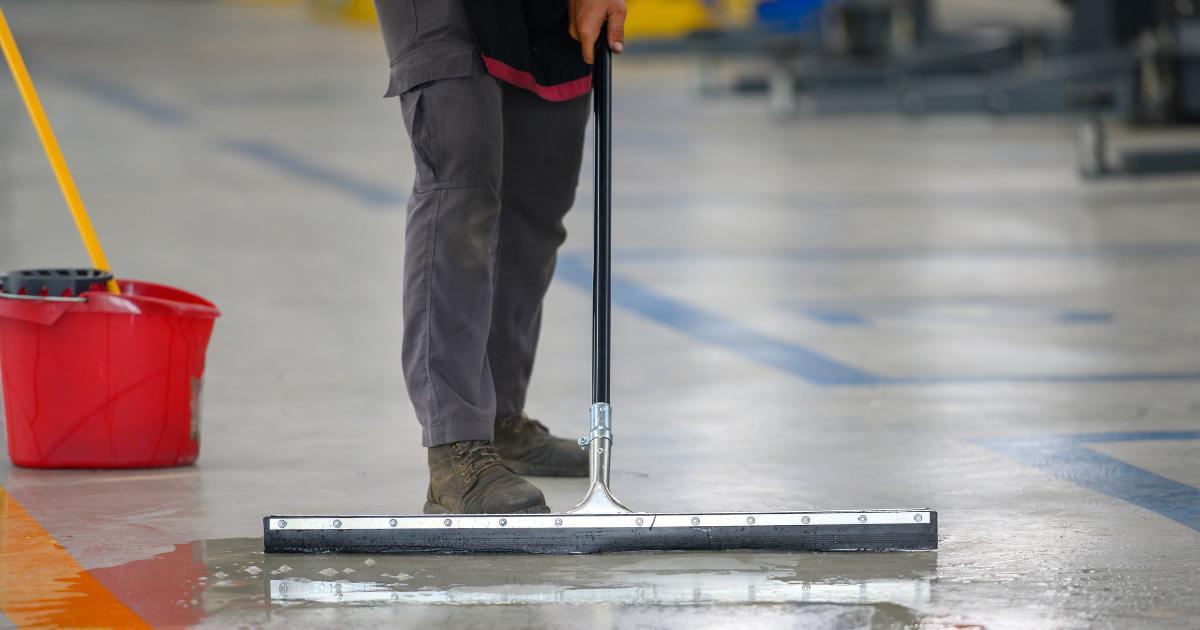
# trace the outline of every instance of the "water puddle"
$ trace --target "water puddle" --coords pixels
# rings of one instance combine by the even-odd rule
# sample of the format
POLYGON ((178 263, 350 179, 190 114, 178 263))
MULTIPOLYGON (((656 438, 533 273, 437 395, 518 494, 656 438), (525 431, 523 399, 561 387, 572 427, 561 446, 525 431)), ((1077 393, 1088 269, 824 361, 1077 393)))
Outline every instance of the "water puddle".
POLYGON ((815 623, 849 627, 912 623, 917 619, 910 609, 928 603, 937 565, 937 554, 810 554, 663 553, 586 556, 456 556, 264 555, 261 539, 237 538, 191 542, 149 559, 92 571, 93 575, 152 625, 307 623, 321 624, 384 623, 382 615, 418 609, 424 622, 473 623, 460 612, 450 613, 449 608, 505 604, 509 615, 526 606, 535 609, 512 621, 554 625, 558 614, 546 614, 545 603, 600 607, 630 623, 649 623, 669 610, 704 605, 704 610, 731 623, 770 623, 772 618, 796 620, 798 614, 815 623))

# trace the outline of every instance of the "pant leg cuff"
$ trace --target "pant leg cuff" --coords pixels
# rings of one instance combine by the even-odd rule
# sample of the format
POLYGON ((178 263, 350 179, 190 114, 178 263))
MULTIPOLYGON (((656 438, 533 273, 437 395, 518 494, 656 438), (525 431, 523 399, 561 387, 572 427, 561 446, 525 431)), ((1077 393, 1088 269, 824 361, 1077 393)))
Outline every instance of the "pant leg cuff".
POLYGON ((422 438, 423 447, 433 447, 460 441, 475 440, 492 441, 494 437, 494 420, 489 420, 482 422, 476 419, 462 422, 451 422, 423 427, 422 438))

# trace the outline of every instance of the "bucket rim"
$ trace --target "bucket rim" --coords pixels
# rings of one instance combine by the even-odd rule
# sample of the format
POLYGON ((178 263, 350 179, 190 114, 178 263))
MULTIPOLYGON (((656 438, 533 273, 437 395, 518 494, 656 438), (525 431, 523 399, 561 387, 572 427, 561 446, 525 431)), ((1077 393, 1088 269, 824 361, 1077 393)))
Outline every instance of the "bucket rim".
POLYGON ((221 311, 213 302, 192 292, 169 285, 136 280, 118 280, 123 292, 119 296, 100 289, 85 292, 77 296, 49 296, 0 293, 0 307, 0 319, 14 319, 47 326, 54 325, 63 315, 110 313, 130 315, 162 315, 191 318, 214 319, 221 317, 221 311))
POLYGON ((80 297, 91 297, 91 303, 87 307, 103 310, 114 308, 119 311, 124 311, 123 305, 127 304, 163 307, 177 315, 194 317, 215 318, 221 317, 221 311, 213 302, 193 292, 171 285, 134 279, 120 278, 116 280, 122 289, 122 294, 118 295, 102 290, 83 292, 80 297), (142 293, 139 289, 149 289, 155 292, 164 292, 172 297, 142 293))
POLYGON ((15 294, 0 292, 0 299, 6 299, 30 301, 60 302, 61 303, 84 303, 88 301, 86 297, 80 296, 45 296, 37 295, 15 294))

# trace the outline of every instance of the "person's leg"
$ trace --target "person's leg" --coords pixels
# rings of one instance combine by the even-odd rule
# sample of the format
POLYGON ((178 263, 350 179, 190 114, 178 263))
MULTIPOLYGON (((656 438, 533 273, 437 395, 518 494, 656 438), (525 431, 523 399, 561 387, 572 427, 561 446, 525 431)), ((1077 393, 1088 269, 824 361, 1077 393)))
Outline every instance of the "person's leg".
POLYGON ((403 366, 409 393, 423 428, 423 444, 428 447, 466 440, 491 440, 495 410, 495 392, 486 352, 493 297, 493 263, 498 231, 503 153, 502 95, 498 82, 481 70, 469 77, 436 80, 402 93, 401 102, 418 172, 408 206, 405 242, 403 366))
POLYGON ((523 412, 540 330, 543 299, 553 276, 557 250, 566 237, 563 218, 574 202, 591 102, 587 96, 564 102, 549 102, 527 91, 503 84, 504 168, 501 189, 501 207, 488 354, 496 396, 496 444, 508 464, 518 473, 548 475, 586 475, 587 456, 573 441, 552 439, 542 427, 524 417, 523 412))
POLYGON ((492 442, 495 412, 495 392, 486 350, 493 302, 495 254, 499 228, 503 149, 502 97, 499 82, 484 73, 482 65, 469 77, 446 78, 420 84, 400 95, 418 172, 409 204, 405 240, 404 319, 403 363, 408 390, 423 430, 423 444, 428 447, 430 482, 424 509, 425 513, 504 513, 549 511, 542 492, 504 466, 492 442))
POLYGON ((540 330, 543 298, 553 277, 557 250, 567 236, 562 219, 574 203, 591 100, 586 96, 564 102, 550 102, 520 88, 504 84, 503 91, 504 158, 506 166, 502 178, 500 228, 488 350, 496 396, 496 413, 500 418, 523 412, 540 330))

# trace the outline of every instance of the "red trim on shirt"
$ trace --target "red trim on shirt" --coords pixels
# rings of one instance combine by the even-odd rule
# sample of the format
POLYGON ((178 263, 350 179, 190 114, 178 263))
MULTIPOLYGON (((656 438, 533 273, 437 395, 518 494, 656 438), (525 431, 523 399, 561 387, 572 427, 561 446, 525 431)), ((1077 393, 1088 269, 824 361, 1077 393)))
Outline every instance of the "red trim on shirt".
POLYGON ((559 102, 573 99, 588 93, 591 88, 591 74, 586 75, 577 79, 549 86, 538 84, 531 73, 514 68, 496 59, 482 55, 485 64, 489 74, 499 79, 516 86, 533 92, 546 100, 559 102))

